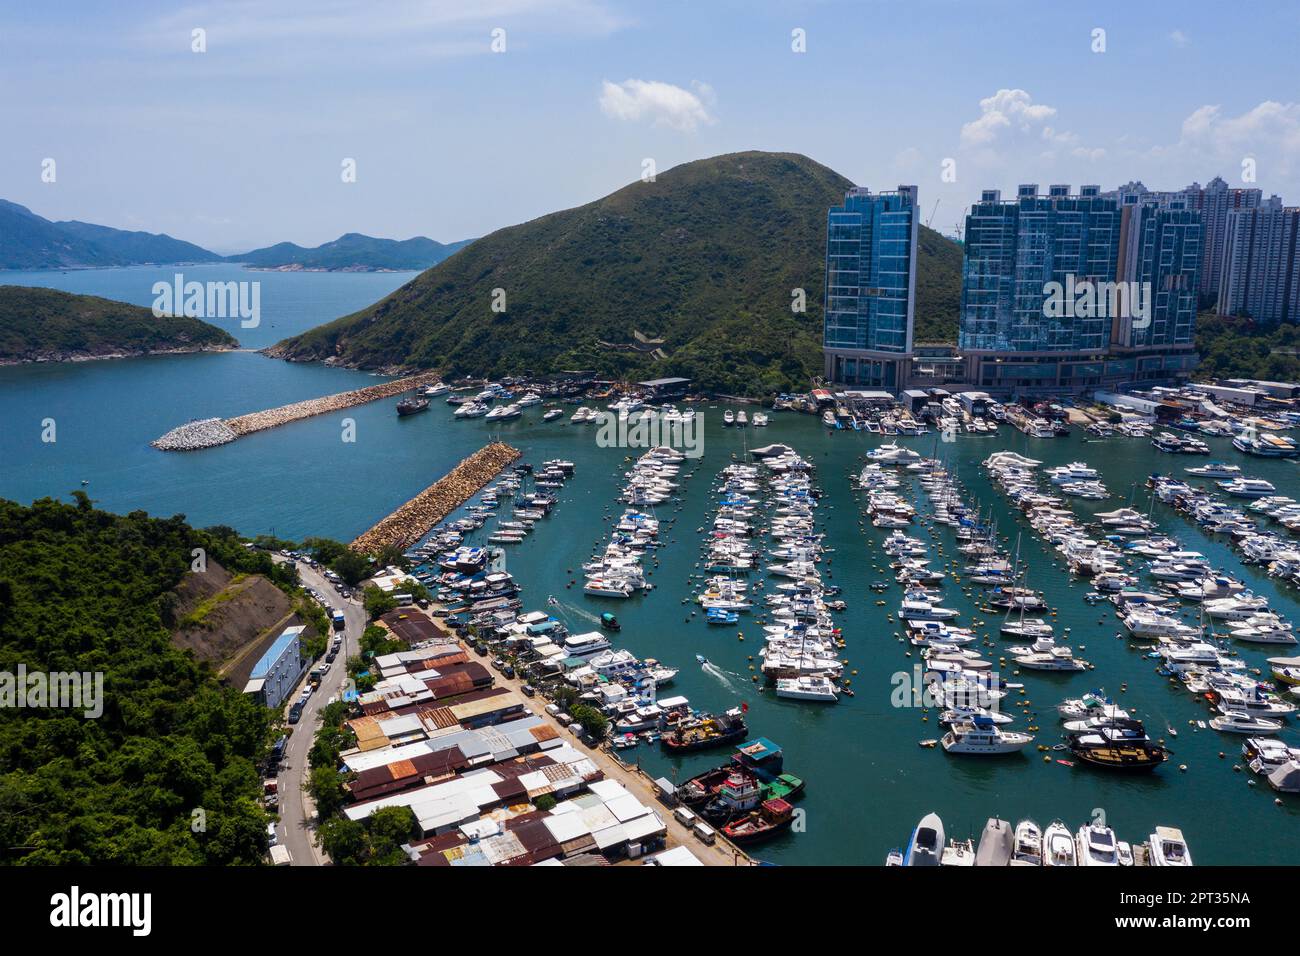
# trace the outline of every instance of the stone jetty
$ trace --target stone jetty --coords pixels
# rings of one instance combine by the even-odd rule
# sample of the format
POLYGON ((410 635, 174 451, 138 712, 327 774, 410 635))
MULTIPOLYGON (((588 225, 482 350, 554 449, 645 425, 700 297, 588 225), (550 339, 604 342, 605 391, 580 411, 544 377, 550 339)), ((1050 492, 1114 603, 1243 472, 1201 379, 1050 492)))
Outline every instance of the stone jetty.
POLYGON ((390 397, 438 381, 438 373, 428 372, 375 385, 291 404, 223 420, 216 418, 190 422, 171 430, 150 444, 157 449, 167 451, 189 451, 226 444, 239 437, 317 415, 343 410, 347 408, 390 397))
POLYGON ((493 479, 506 466, 520 457, 521 451, 500 442, 490 444, 464 459, 448 473, 353 541, 349 546, 360 553, 372 553, 386 546, 396 546, 403 549, 410 547, 455 509, 464 503, 493 479))
POLYGON ((173 429, 151 443, 154 448, 166 451, 181 451, 218 446, 234 441, 238 436, 224 421, 218 418, 192 421, 173 429))

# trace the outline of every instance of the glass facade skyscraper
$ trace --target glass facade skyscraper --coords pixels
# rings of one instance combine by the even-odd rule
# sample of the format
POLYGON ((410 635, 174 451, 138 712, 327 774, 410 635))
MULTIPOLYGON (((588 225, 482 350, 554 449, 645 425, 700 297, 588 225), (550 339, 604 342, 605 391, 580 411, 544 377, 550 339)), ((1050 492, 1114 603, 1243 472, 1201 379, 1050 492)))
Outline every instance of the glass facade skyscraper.
POLYGON ((1141 350, 1192 346, 1203 265, 1204 230, 1201 213, 1191 208, 1185 193, 1130 193, 1122 197, 1120 280, 1137 284, 1150 292, 1145 297, 1149 314, 1138 318, 1122 315, 1114 318, 1112 328, 1113 345, 1120 348, 1141 350))
POLYGON ((1121 217, 1116 199, 1101 196, 1097 186, 1083 186, 1078 195, 1071 195, 1068 186, 1052 185, 1047 196, 1040 196, 1036 185, 1020 186, 1015 200, 1003 201, 998 190, 984 191, 980 202, 972 206, 966 221, 959 344, 963 350, 1027 353, 1071 353, 1104 351, 1110 343, 1110 317, 1100 314, 1051 316, 1046 306, 1056 283, 1063 289, 1077 283, 1112 283, 1116 278, 1121 217))
POLYGON ((914 316, 917 230, 917 186, 900 186, 897 191, 874 193, 864 187, 848 190, 843 204, 828 211, 823 343, 827 380, 844 384, 873 387, 901 387, 911 353, 914 316))

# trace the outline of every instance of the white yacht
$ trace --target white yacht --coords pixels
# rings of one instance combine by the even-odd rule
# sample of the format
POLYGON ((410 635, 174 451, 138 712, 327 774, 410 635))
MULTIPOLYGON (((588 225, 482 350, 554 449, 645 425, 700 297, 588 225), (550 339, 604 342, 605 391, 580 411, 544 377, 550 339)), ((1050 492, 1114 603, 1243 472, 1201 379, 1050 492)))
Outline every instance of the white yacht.
POLYGON ((1151 866, 1193 866, 1190 851, 1180 829, 1158 826, 1155 832, 1149 836, 1149 857, 1151 866))
POLYGON ((1055 820, 1047 828, 1043 835, 1042 846, 1042 866, 1076 866, 1076 850, 1074 837, 1061 820, 1055 820))
POLYGON ((776 695, 781 698, 834 703, 838 701, 838 695, 834 685, 828 677, 807 675, 797 677, 778 679, 776 683, 776 695))
POLYGON ((459 406, 453 414, 454 418, 476 418, 485 416, 488 412, 488 407, 483 403, 476 401, 472 401, 459 406))
POLYGON ((768 415, 762 412, 756 412, 753 417, 752 424, 755 427, 763 427, 768 425, 769 421, 768 415))
POLYGON ((1042 866, 1042 833, 1038 826, 1033 820, 1026 819, 1019 822, 1015 831, 1015 846, 1009 866, 1042 866))
POLYGON ((1079 866, 1120 866, 1117 842, 1113 829, 1096 822, 1084 826, 1079 830, 1076 841, 1076 858, 1079 866))
POLYGON ((1213 729, 1223 732, 1227 732, 1251 734, 1275 734, 1283 728, 1283 722, 1236 711, 1227 711, 1222 714, 1209 720, 1209 724, 1213 729))
POLYGON ((516 404, 521 407, 529 407, 535 405, 540 404, 542 400, 541 396, 535 392, 530 391, 517 400, 516 404))
POLYGON ((1277 490, 1273 484, 1263 479, 1238 478, 1231 480, 1218 482, 1219 487, 1231 496, 1245 498, 1261 498, 1272 494, 1277 490))
POLYGON ((748 417, 746 412, 742 409, 737 412, 735 416, 735 423, 737 426, 744 427, 748 425, 748 417))
POLYGON ((1078 481, 1095 481, 1098 477, 1098 471, 1083 462, 1073 462, 1066 465, 1048 469, 1047 473, 1054 484, 1066 484, 1078 481))
POLYGON ((1220 479, 1227 479, 1240 478, 1242 474, 1241 467, 1223 462, 1211 461, 1202 466, 1185 468, 1185 472, 1201 478, 1220 479))
POLYGON ((1032 735, 1011 731, 1003 731, 991 720, 975 716, 971 721, 952 725, 940 742, 947 753, 970 755, 1000 755, 1018 752, 1034 740, 1032 735))
POLYGON ((423 390, 423 394, 428 397, 436 397, 445 394, 450 391, 450 386, 441 382, 439 382, 428 386, 423 390))

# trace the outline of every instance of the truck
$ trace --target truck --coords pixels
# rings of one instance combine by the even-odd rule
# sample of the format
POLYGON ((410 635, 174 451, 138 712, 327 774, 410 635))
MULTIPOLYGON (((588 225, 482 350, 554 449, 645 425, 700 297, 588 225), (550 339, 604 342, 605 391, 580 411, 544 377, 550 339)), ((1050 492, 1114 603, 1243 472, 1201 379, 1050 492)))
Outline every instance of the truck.
POLYGON ((310 671, 309 680, 312 688, 316 688, 320 685, 323 675, 323 670, 321 666, 316 666, 310 671))
POLYGON ((335 631, 341 631, 345 629, 346 625, 346 619, 343 610, 339 609, 334 609, 331 614, 332 624, 335 631))
POLYGON ((270 857, 272 865, 277 866, 284 866, 291 865, 292 861, 291 854, 287 847, 282 844, 276 844, 270 847, 270 857))

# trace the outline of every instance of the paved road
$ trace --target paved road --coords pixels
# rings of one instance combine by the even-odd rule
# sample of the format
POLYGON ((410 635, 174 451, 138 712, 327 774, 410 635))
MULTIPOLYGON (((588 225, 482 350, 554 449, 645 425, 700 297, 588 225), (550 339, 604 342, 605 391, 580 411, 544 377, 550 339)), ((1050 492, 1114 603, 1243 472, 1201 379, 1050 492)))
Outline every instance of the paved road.
POLYGON ((313 824, 315 812, 306 788, 310 768, 307 760, 319 723, 319 713, 330 697, 340 694, 346 675, 346 659, 359 652, 359 641, 365 626, 365 612, 359 601, 343 599, 322 575, 300 560, 297 565, 302 584, 324 595, 331 605, 344 611, 346 623, 343 646, 318 689, 309 698, 298 723, 292 727, 279 777, 280 821, 277 827, 278 840, 289 849, 293 865, 324 865, 329 861, 315 845, 313 824))

